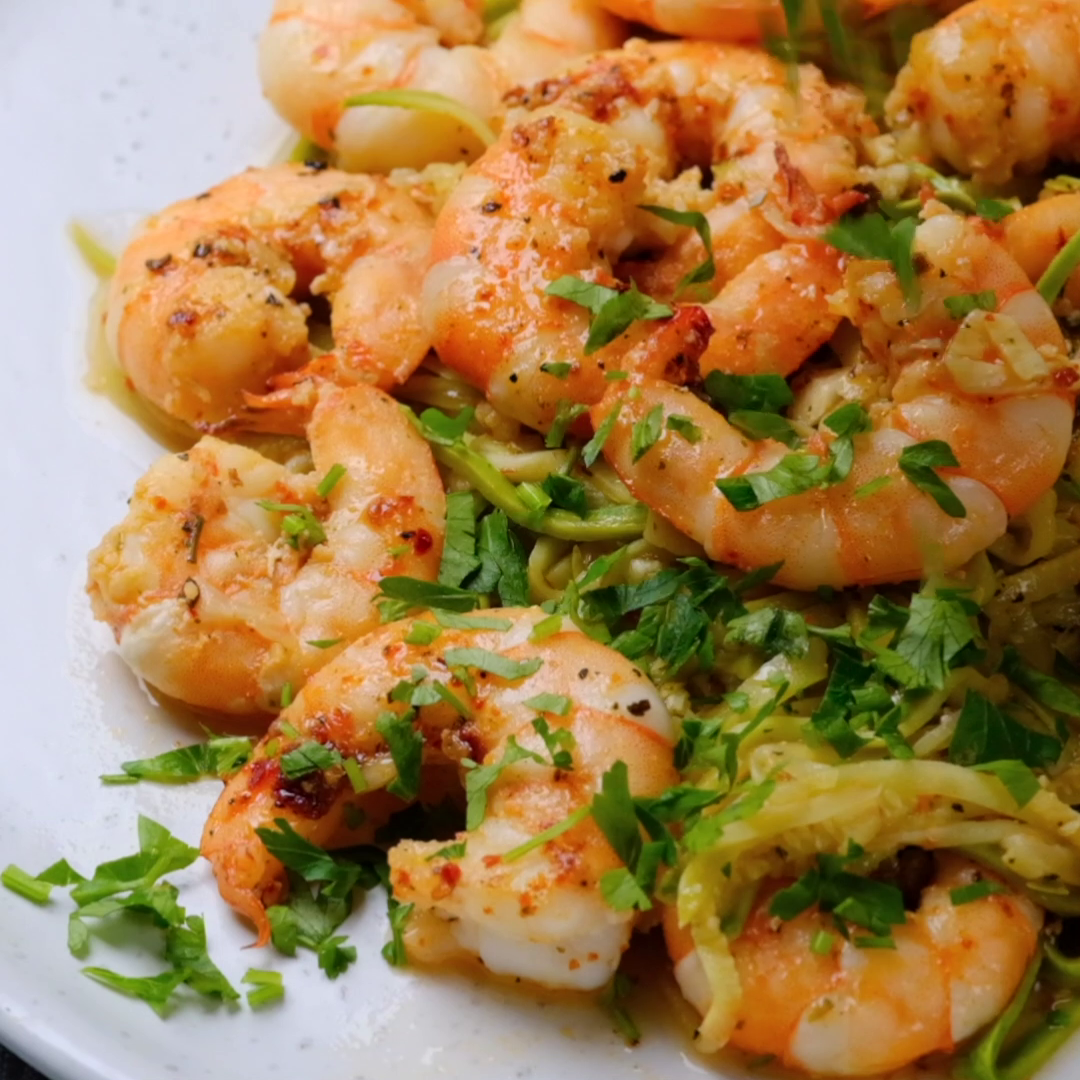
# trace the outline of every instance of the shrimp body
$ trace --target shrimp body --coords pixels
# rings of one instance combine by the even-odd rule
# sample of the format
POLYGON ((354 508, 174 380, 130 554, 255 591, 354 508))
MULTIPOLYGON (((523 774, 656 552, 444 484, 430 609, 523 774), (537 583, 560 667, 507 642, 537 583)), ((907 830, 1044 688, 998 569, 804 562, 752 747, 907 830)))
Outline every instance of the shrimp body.
POLYGON ((371 386, 323 390, 308 429, 316 471, 299 475, 245 447, 205 437, 186 453, 164 457, 138 482, 125 520, 111 530, 90 557, 88 589, 95 615, 113 629, 122 657, 136 673, 166 694, 196 706, 234 714, 268 713, 278 707, 286 683, 296 689, 348 643, 380 621, 374 602, 382 575, 403 574, 433 580, 440 561, 445 515, 444 488, 428 448, 391 399, 371 386), (290 547, 282 533, 283 513, 261 508, 260 500, 311 508, 327 538, 308 550, 290 547), (325 498, 316 493, 317 483, 338 463, 347 470, 325 498))
MULTIPOLYGON (((1057 254, 1080 229, 1080 193, 1066 193, 1038 200, 1009 215, 1003 222, 1006 246, 1033 283, 1039 280, 1057 254)), ((1074 310, 1080 307, 1080 272, 1074 271, 1068 280, 1061 296, 1074 310)))
MULTIPOLYGON (((815 192, 832 196, 856 182, 855 138, 867 122, 857 94, 830 88, 814 68, 801 69, 799 98, 789 95, 785 65, 755 50, 700 42, 636 43, 590 59, 570 74, 516 95, 525 111, 513 114, 498 141, 471 167, 439 217, 425 289, 425 311, 440 358, 483 390, 496 406, 533 427, 548 428, 561 398, 591 404, 602 395, 608 370, 639 371, 678 380, 695 360, 711 366, 709 305, 675 303, 671 319, 635 323, 601 349, 585 351, 589 317, 584 308, 545 293, 549 285, 566 275, 607 287, 618 287, 617 264, 629 275, 635 250, 654 240, 657 219, 639 208, 644 203, 662 203, 667 184, 688 160, 716 164, 724 178, 723 197, 728 202, 767 194, 776 182, 780 158, 815 192), (556 376, 543 369, 551 362, 571 363, 570 373, 556 376)), ((743 233, 742 263, 729 266, 732 274, 782 242, 773 226, 757 221, 743 230, 730 221, 726 228, 743 233)), ((731 301, 731 324, 746 301, 731 301)), ((727 251, 726 237, 717 241, 717 251, 727 251)))
POLYGON ((909 132, 913 152, 939 156, 959 171, 990 182, 1003 182, 1015 173, 1039 172, 1050 158, 1077 160, 1080 153, 1080 4, 1077 0, 974 0, 914 38, 910 55, 886 103, 886 114, 892 127, 909 132))
POLYGON ((415 905, 404 940, 411 959, 423 963, 477 956, 489 970, 555 987, 589 989, 602 985, 614 972, 634 925, 633 913, 613 911, 600 896, 599 878, 620 863, 590 817, 551 840, 509 860, 506 854, 590 803, 604 772, 618 760, 626 763, 631 793, 658 794, 673 783, 673 723, 654 687, 626 658, 579 633, 567 620, 557 634, 531 643, 532 629, 547 616, 538 609, 498 609, 484 619, 491 628, 445 629, 431 645, 409 645, 405 640, 419 620, 388 624, 356 643, 310 681, 256 750, 253 761, 229 781, 205 829, 202 851, 213 864, 224 899, 255 922, 263 941, 269 935, 263 905, 282 895, 284 870, 267 852, 253 830, 283 816, 301 834, 325 844, 355 842, 342 822, 345 805, 378 810, 396 770, 376 724, 395 685, 420 673, 455 694, 463 709, 446 704, 418 705, 412 723, 423 738, 424 767, 469 764, 499 763, 511 737, 544 760, 528 758, 503 769, 489 791, 482 823, 456 836, 465 853, 438 854, 445 842, 404 841, 390 851, 390 879, 396 899, 415 905), (298 805, 273 753, 314 738, 359 762, 370 789, 358 796, 339 769, 321 775, 310 787, 319 797, 298 805), (526 703, 542 692, 570 699, 564 715, 547 715, 551 727, 569 732, 573 767, 556 769, 532 723, 538 711, 526 703), (457 648, 488 650, 510 661, 531 661, 536 670, 515 679, 478 672, 471 687, 448 670, 457 648))
MULTIPOLYGON (((1010 1000, 1036 950, 1042 917, 1038 907, 966 859, 938 852, 936 877, 922 892, 918 908, 892 930, 896 949, 862 949, 838 936, 832 919, 814 908, 784 923, 767 911, 779 884, 762 891, 740 935, 729 943, 743 994, 730 1044, 751 1053, 775 1055, 783 1065, 820 1075, 866 1076, 889 1072, 934 1052, 948 1052, 1000 1014, 1010 1000), (954 906, 951 890, 989 879, 1005 891, 954 906), (810 946, 823 931, 833 940, 827 953, 810 946)), ((704 1015, 713 997, 689 930, 680 928, 673 908, 665 912, 665 934, 683 995, 704 1015)))
POLYGON ((201 431, 235 426, 300 434, 309 409, 271 398, 275 410, 253 410, 251 399, 274 388, 276 380, 313 374, 340 383, 367 381, 388 389, 409 376, 428 351, 429 343, 421 325, 417 299, 430 244, 433 217, 428 209, 387 179, 299 165, 281 165, 242 173, 195 198, 176 203, 148 221, 122 255, 110 287, 106 328, 109 344, 138 394, 169 415, 201 431), (335 351, 316 360, 308 341, 306 298, 314 294, 331 298, 335 351))
POLYGON ((265 94, 282 117, 308 138, 336 155, 341 166, 352 171, 382 171, 399 166, 421 166, 436 161, 470 160, 483 149, 478 135, 445 115, 387 106, 345 107, 348 97, 372 92, 403 89, 437 93, 453 99, 487 122, 502 115, 502 95, 519 81, 544 77, 569 57, 618 45, 623 35, 615 17, 580 0, 526 0, 510 18, 499 39, 489 49, 479 46, 485 32, 481 5, 471 0, 416 4, 386 0, 278 0, 259 44, 259 74, 265 94))
POLYGON ((917 441, 903 432, 886 429, 855 437, 854 468, 845 482, 777 499, 754 510, 738 511, 716 487, 716 479, 769 470, 791 451, 772 439, 753 441, 731 426, 724 417, 689 391, 651 378, 635 380, 636 394, 614 389, 592 412, 593 424, 599 425, 618 407, 618 415, 604 447, 605 455, 634 495, 702 545, 712 559, 750 569, 782 562, 774 581, 798 589, 917 579, 933 565, 959 566, 1001 537, 1008 523, 1002 504, 987 486, 963 476, 949 477, 947 483, 968 509, 966 518, 952 518, 905 480, 897 464, 902 451, 917 441), (635 463, 632 454, 633 427, 659 405, 665 416, 687 417, 702 435, 694 443, 666 428, 655 445, 635 463), (869 497, 855 497, 855 491, 884 477, 888 481, 869 497))
MULTIPOLYGON (((875 387, 892 397, 868 409, 875 430, 854 436, 854 467, 843 482, 773 499, 753 510, 738 510, 716 487, 715 480, 768 472, 791 451, 775 439, 750 440, 693 394, 649 377, 610 388, 591 416, 597 426, 619 409, 603 451, 633 493, 702 545, 713 558, 749 569, 784 562, 775 580, 802 589, 916 579, 935 569, 955 569, 1003 535, 1009 515, 1022 513, 1053 485, 1062 469, 1071 439, 1075 373, 1067 364, 1065 343, 1053 314, 1007 251, 976 221, 945 213, 930 217, 916 230, 915 251, 923 263, 919 307, 910 308, 890 266, 857 259, 844 272, 850 319, 860 331, 875 387), (941 475, 964 506, 964 516, 951 516, 906 478, 899 461, 907 447, 933 440, 948 442, 960 466, 941 475), (665 416, 686 415, 702 434, 695 443, 665 427, 654 447, 633 460, 633 426, 659 407, 665 416), (944 306, 947 297, 993 291, 997 312, 974 311, 961 322, 944 306)), ((810 441, 808 463, 825 452, 832 438, 819 434, 810 441)), ((757 374, 761 368, 733 363, 739 374, 757 374)), ((781 358, 769 370, 786 371, 781 358)))

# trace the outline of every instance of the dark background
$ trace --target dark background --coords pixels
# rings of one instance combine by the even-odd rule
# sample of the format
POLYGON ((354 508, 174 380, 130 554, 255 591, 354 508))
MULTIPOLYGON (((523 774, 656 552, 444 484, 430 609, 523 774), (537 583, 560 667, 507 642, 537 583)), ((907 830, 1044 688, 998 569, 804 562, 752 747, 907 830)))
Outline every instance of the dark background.
POLYGON ((0 1080, 43 1080, 41 1075, 6 1050, 0 1046, 0 1080))

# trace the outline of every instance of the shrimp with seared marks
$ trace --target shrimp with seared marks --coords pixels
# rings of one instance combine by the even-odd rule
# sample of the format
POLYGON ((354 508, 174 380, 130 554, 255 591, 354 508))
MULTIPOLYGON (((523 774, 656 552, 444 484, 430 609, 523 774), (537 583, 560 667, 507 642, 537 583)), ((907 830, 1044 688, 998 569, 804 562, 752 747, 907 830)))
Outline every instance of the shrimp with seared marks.
POLYGON ((259 72, 264 92, 279 114, 301 133, 335 155, 341 167, 355 171, 382 171, 401 166, 422 166, 432 162, 470 160, 484 149, 479 134, 443 113, 380 105, 346 108, 349 97, 384 90, 412 90, 439 94, 455 100, 482 120, 496 123, 503 113, 502 96, 517 83, 542 78, 576 56, 619 45, 625 35, 620 22, 600 7, 582 0, 526 0, 508 18, 498 39, 489 47, 482 47, 485 29, 480 2, 460 0, 415 4, 394 0, 278 0, 259 44, 259 72))
MULTIPOLYGON (((589 59, 571 72, 514 95, 524 111, 513 114, 498 141, 470 168, 438 218, 424 305, 436 350, 444 362, 481 388, 497 408, 538 429, 550 427, 560 399, 592 404, 603 394, 607 371, 635 371, 681 380, 696 360, 705 370, 720 363, 724 344, 735 340, 758 281, 775 277, 777 260, 791 272, 781 278, 797 299, 800 347, 811 350, 831 334, 840 318, 828 310, 827 297, 838 280, 837 255, 814 239, 824 221, 799 224, 796 243, 784 247, 788 216, 762 204, 776 185, 808 197, 812 212, 829 214, 829 200, 846 195, 857 180, 857 138, 873 129, 856 91, 831 88, 814 68, 800 68, 799 96, 790 93, 786 66, 761 52, 707 42, 634 43, 589 59), (611 288, 623 287, 616 273, 636 278, 637 255, 671 232, 641 205, 661 204, 680 174, 708 167, 716 178, 706 209, 738 203, 714 238, 719 268, 735 279, 729 284, 718 276, 711 287, 724 289, 713 301, 674 303, 670 320, 635 322, 603 348, 585 353, 589 317, 584 308, 545 293, 549 285, 566 275, 611 288), (544 370, 552 362, 572 364, 569 374, 544 370), (707 343, 710 327, 716 327, 720 350, 707 343), (752 276, 732 294, 741 271, 752 276)), ((680 274, 691 248, 680 253, 680 274)))
MULTIPOLYGON (((776 439, 749 439, 693 393, 655 379, 641 378, 611 388, 591 416, 596 427, 615 414, 603 451, 634 495, 704 546, 710 557, 748 569, 784 562, 775 580, 800 589, 918 579, 931 570, 954 570, 1004 534, 1008 515, 1022 513, 1053 485, 1064 463, 1071 439, 1076 373, 1067 361, 1065 343, 1053 313, 986 225, 948 212, 936 214, 918 226, 914 240, 922 299, 911 309, 889 264, 853 259, 846 273, 850 318, 861 332, 868 367, 877 367, 872 385, 892 397, 868 408, 874 430, 854 436, 854 467, 843 481, 771 500, 752 510, 739 510, 717 489, 715 480, 769 471, 791 451, 776 439), (920 441, 947 441, 960 464, 941 476, 963 505, 965 516, 952 516, 906 478, 899 465, 902 452, 920 441), (658 406, 665 416, 687 416, 702 435, 695 442, 666 427, 653 447, 633 460, 633 428, 658 406), (951 296, 992 292, 997 311, 976 310, 960 321, 944 305, 951 296)), ((815 434, 807 448, 809 455, 825 455, 833 438, 826 432, 815 434)))
POLYGON ((191 427, 203 431, 239 428, 300 434, 309 414, 316 380, 345 384, 364 381, 389 389, 405 380, 426 356, 430 344, 421 324, 418 296, 431 239, 433 214, 408 192, 386 179, 303 165, 280 165, 243 172, 201 195, 173 205, 147 221, 121 256, 110 286, 106 326, 108 343, 135 390, 148 402, 191 427), (308 340, 308 300, 315 295, 330 298, 334 351, 316 356, 308 340))
POLYGON ((634 795, 658 795, 674 783, 674 724, 652 683, 622 655, 580 633, 567 619, 555 634, 531 641, 536 624, 549 618, 540 608, 494 610, 477 617, 475 628, 445 628, 429 645, 406 642, 416 624, 433 625, 430 615, 386 625, 353 645, 310 681, 257 747, 252 761, 229 781, 205 828, 201 850, 213 865, 223 898, 255 923, 262 942, 270 935, 264 907, 283 896, 285 873, 253 830, 282 817, 303 835, 326 846, 356 842, 343 823, 346 805, 381 814, 396 767, 376 723, 387 709, 405 711, 388 696, 401 681, 420 678, 446 688, 458 700, 416 705, 411 724, 423 737, 424 766, 457 765, 463 777, 471 764, 498 764, 511 739, 543 760, 528 757, 505 767, 488 790, 483 822, 457 836, 465 852, 439 854, 446 842, 403 841, 389 852, 391 886, 396 899, 415 905, 404 941, 412 961, 434 963, 473 956, 494 973, 527 979, 551 987, 584 990, 601 986, 613 975, 636 921, 632 912, 612 910, 601 896, 598 879, 620 862, 590 817, 509 861, 505 855, 590 804, 604 773, 620 760, 627 766, 629 787, 634 795), (296 795, 301 784, 284 779, 276 755, 312 738, 359 762, 369 789, 357 795, 340 767, 306 778, 303 800, 296 795), (539 693, 566 699, 566 706, 545 716, 572 756, 572 767, 556 767, 534 724, 539 693), (470 681, 451 670, 461 663, 483 663, 452 653, 461 648, 490 651, 498 659, 525 664, 519 676, 472 669, 470 681))
POLYGON ((906 135, 906 147, 911 153, 942 158, 958 171, 992 183, 1006 182, 1014 173, 1038 173, 1050 159, 1080 160, 1080 2, 1076 0, 974 0, 914 38, 909 58, 885 104, 890 126, 906 135))
POLYGON ((433 581, 440 562, 445 522, 445 500, 442 482, 427 445, 389 396, 364 385, 348 389, 324 388, 308 427, 315 470, 299 475, 247 448, 204 436, 189 452, 163 458, 138 482, 125 520, 111 530, 90 556, 88 589, 95 615, 113 629, 121 656, 138 675, 166 694, 196 706, 232 714, 270 713, 279 707, 286 684, 296 689, 347 644, 379 623, 375 602, 381 576, 398 573, 433 581), (282 528, 289 506, 309 510, 326 540, 308 534, 291 546, 282 528), (337 464, 345 469, 324 496, 316 488, 337 464), (281 511, 263 508, 262 501, 287 508, 281 511))
MULTIPOLYGON (((995 876, 956 854, 935 853, 933 874, 904 923, 892 928, 896 949, 864 949, 836 934, 833 919, 814 908, 784 922, 769 913, 770 902, 785 882, 775 881, 762 890, 741 933, 729 943, 741 988, 741 998, 728 1044, 753 1054, 775 1056, 783 1065, 819 1075, 868 1076, 893 1071, 934 1052, 948 1052, 999 1015, 1011 999, 1035 953, 1042 922, 1041 909, 995 876), (956 905, 950 893, 984 880, 1002 890, 956 905), (830 943, 827 951, 819 947, 822 933, 830 943)), ((666 908, 663 928, 683 996, 704 1016, 712 1003, 712 992, 690 930, 679 926, 675 907, 666 908)))

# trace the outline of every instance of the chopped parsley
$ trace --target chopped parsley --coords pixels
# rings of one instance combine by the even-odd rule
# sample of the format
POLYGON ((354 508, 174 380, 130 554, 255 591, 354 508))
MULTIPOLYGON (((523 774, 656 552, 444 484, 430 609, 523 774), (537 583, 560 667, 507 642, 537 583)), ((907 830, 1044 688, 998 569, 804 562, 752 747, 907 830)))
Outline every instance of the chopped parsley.
MULTIPOLYGON (((419 792, 424 744, 423 736, 414 726, 415 711, 411 707, 403 713, 383 711, 376 720, 376 730, 387 743, 397 774, 386 790, 406 801, 414 799, 419 792)), ((428 700, 427 704, 434 704, 433 700, 428 700)))
POLYGON ((909 305, 917 303, 919 294, 916 270, 913 255, 913 245, 917 222, 914 217, 905 217, 892 222, 879 212, 846 214, 826 230, 824 240, 839 250, 864 259, 877 259, 891 262, 909 305))
POLYGON ((244 765, 250 758, 254 742, 250 737, 230 736, 213 736, 206 741, 169 751, 151 758, 123 762, 120 766, 123 772, 120 776, 103 776, 102 780, 108 783, 129 780, 142 780, 159 783, 185 783, 205 777, 226 778, 244 765))
POLYGON ((631 452, 632 462, 636 463, 654 446, 661 436, 663 429, 664 413, 662 405, 656 405, 640 420, 633 425, 631 437, 631 452))
POLYGON ((998 304, 997 294, 993 289, 980 292, 956 295, 944 298, 944 305, 949 315, 954 319, 961 320, 974 311, 979 310, 993 312, 997 310, 998 304))
POLYGON ((959 498, 935 470, 942 467, 956 467, 960 464, 949 444, 941 440, 930 440, 904 448, 899 457, 899 467, 912 484, 932 497, 943 511, 953 517, 966 518, 966 508, 959 498))
POLYGON ((310 506, 293 503, 284 503, 264 499, 258 500, 257 505, 268 512, 283 514, 281 529, 284 538, 291 547, 297 550, 307 550, 326 542, 327 538, 321 523, 310 506))
POLYGON ((569 301, 587 309, 591 315, 590 326, 584 349, 584 355, 590 355, 612 342, 629 328, 634 322, 667 318, 674 314, 674 309, 668 305, 657 302, 642 293, 633 285, 626 291, 620 291, 601 285, 587 282, 571 275, 564 275, 546 287, 545 294, 569 301))
POLYGON ((706 256, 702 263, 687 273, 678 284, 675 294, 676 299, 691 287, 712 281, 716 275, 716 270, 710 223, 703 213, 696 211, 682 211, 654 205, 641 205, 641 209, 670 223, 691 228, 696 231, 704 247, 706 256))

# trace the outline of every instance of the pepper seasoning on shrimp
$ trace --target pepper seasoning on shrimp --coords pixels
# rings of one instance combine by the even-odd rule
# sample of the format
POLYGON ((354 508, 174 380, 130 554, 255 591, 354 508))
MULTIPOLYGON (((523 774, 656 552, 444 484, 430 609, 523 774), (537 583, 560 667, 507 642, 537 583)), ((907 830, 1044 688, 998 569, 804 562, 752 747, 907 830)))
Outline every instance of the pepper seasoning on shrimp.
MULTIPOLYGON (((756 279, 776 277, 776 266, 753 262, 784 244, 787 220, 768 221, 758 209, 778 178, 807 185, 814 202, 845 196, 857 181, 857 138, 874 130, 855 91, 831 88, 813 67, 800 68, 799 97, 791 96, 785 64, 753 50, 700 42, 635 43, 590 59, 569 74, 516 95, 527 112, 514 113, 498 141, 470 168, 438 218, 424 307, 440 359, 480 387, 496 407, 533 427, 548 429, 562 399, 592 404, 604 393, 606 371, 638 371, 680 382, 697 362, 706 370, 720 361, 707 337, 715 323, 721 343, 731 340, 748 300, 721 295, 713 303, 674 303, 670 320, 632 324, 600 350, 585 347, 589 321, 584 309, 547 293, 548 286, 565 275, 608 288, 620 286, 614 270, 633 276, 633 256, 656 241, 658 221, 641 204, 662 203, 667 183, 688 166, 713 168, 718 199, 736 206, 716 236, 717 266, 735 279, 749 267, 756 279), (569 373, 551 374, 552 362, 571 365, 569 373)), ((823 222, 778 256, 793 268, 789 290, 800 299, 803 347, 811 351, 831 334, 840 318, 827 310, 827 295, 838 281, 836 256, 815 240, 823 222), (806 277, 824 275, 807 289, 806 277)))
MULTIPOLYGON (((898 1069, 934 1052, 949 1051, 998 1016, 1009 1002, 1037 949, 1043 914, 1029 899, 965 858, 947 853, 933 855, 933 872, 903 924, 891 928, 895 949, 866 949, 835 934, 835 921, 815 908, 784 922, 770 913, 770 903, 784 882, 768 883, 757 898, 741 933, 729 943, 741 990, 740 1001, 730 1030, 730 1045, 756 1055, 773 1055, 784 1065, 817 1075, 870 1076, 898 1069), (952 890, 969 888, 981 881, 999 890, 956 905, 952 890)), ((683 996, 705 1017, 714 997, 690 929, 679 926, 675 907, 665 909, 664 933, 683 996)))
POLYGON ((350 642, 380 622, 375 603, 381 576, 397 573, 433 581, 439 567, 445 523, 445 500, 442 482, 428 447, 391 398, 371 386, 322 390, 308 429, 315 471, 299 475, 245 447, 205 437, 186 453, 164 457, 138 482, 127 515, 90 555, 88 590, 96 617, 111 625, 124 661, 143 679, 170 696, 199 707, 232 714, 265 714, 279 709, 286 684, 295 690, 350 642), (300 530, 292 545, 283 527, 289 517, 300 530))
POLYGON ((498 765, 512 740, 531 755, 504 766, 487 789, 485 811, 456 837, 461 853, 444 852, 442 842, 403 841, 389 851, 390 881, 395 899, 415 906, 404 937, 409 959, 425 964, 477 957, 489 971, 557 988, 584 990, 599 988, 613 975, 637 919, 632 911, 616 911, 603 899, 598 880, 620 863, 596 823, 587 816, 544 843, 529 842, 589 806, 603 776, 616 762, 624 763, 632 795, 659 795, 674 783, 674 723, 652 683, 624 656, 580 633, 567 619, 556 633, 531 641, 536 625, 551 618, 539 609, 497 609, 476 618, 474 628, 446 628, 426 645, 406 641, 418 623, 439 629, 431 616, 388 624, 352 646, 310 681, 256 749, 252 761, 229 781, 207 824, 201 849, 213 866, 223 898, 257 925, 262 943, 270 936, 264 906, 279 900, 287 883, 282 865, 270 855, 255 830, 283 817, 299 834, 327 847, 357 842, 345 823, 347 805, 381 813, 387 784, 401 777, 382 732, 391 692, 404 679, 444 688, 435 704, 417 704, 411 717, 401 708, 397 721, 422 736, 424 766, 456 765, 463 777, 471 767, 498 765), (295 809, 275 755, 306 739, 316 739, 360 764, 369 789, 358 795, 340 769, 322 776, 318 806, 295 809), (535 724, 538 694, 567 703, 545 717, 569 758, 558 766, 535 724), (469 680, 454 675, 461 666, 479 665, 469 680))
MULTIPOLYGON (((633 494, 704 546, 710 557, 748 569, 783 562, 775 581, 799 589, 920 579, 932 570, 955 570, 1004 534, 1009 515, 1023 513, 1054 484, 1064 463, 1072 435, 1076 374, 1067 361, 1066 344, 1052 312, 998 239, 980 221, 934 210, 915 232, 914 252, 921 265, 921 300, 913 311, 888 263, 852 259, 845 272, 851 319, 862 335, 863 347, 891 398, 867 409, 874 430, 853 435, 853 465, 846 478, 739 510, 718 488, 715 481, 770 471, 786 457, 790 447, 774 439, 750 439, 691 392, 645 376, 611 388, 592 414, 594 425, 611 424, 603 451, 633 494), (963 511, 947 510, 909 480, 902 467, 901 455, 920 442, 946 442, 960 464, 941 476, 963 511), (667 428, 644 454, 633 456, 633 427, 658 407, 665 416, 685 416, 701 435, 695 441, 667 428), (960 321, 946 307, 948 297, 992 294, 996 311, 976 310, 960 321)), ((821 461, 829 452, 831 435, 815 434, 803 461, 821 461)))
POLYGON ((381 171, 403 166, 421 167, 432 162, 470 160, 483 151, 483 139, 466 125, 441 112, 380 105, 346 108, 349 97, 380 91, 419 91, 451 98, 483 122, 497 122, 504 112, 503 95, 517 83, 545 77, 576 56, 618 46, 625 36, 620 22, 597 5, 577 0, 525 0, 508 18, 498 39, 488 47, 480 46, 485 32, 481 4, 468 0, 416 5, 392 0, 278 0, 259 44, 259 72, 265 95, 282 117, 309 139, 334 154, 339 165, 351 171, 381 171))
POLYGON ((345 385, 362 380, 389 389, 405 380, 422 361, 431 344, 421 325, 417 295, 430 246, 433 217, 429 210, 402 188, 381 177, 353 175, 315 165, 280 165, 243 172, 197 197, 174 204, 145 223, 120 258, 109 290, 106 330, 109 345, 137 393, 159 409, 197 430, 248 429, 300 435, 311 409, 315 379, 345 385), (328 296, 335 350, 317 357, 309 344, 307 296, 328 296))
POLYGON ((1051 159, 1080 160, 1080 4, 1075 0, 974 0, 914 38, 908 60, 885 104, 890 127, 902 134, 911 155, 939 156, 960 172, 990 183, 1004 183, 1015 173, 1036 173, 1051 159))

